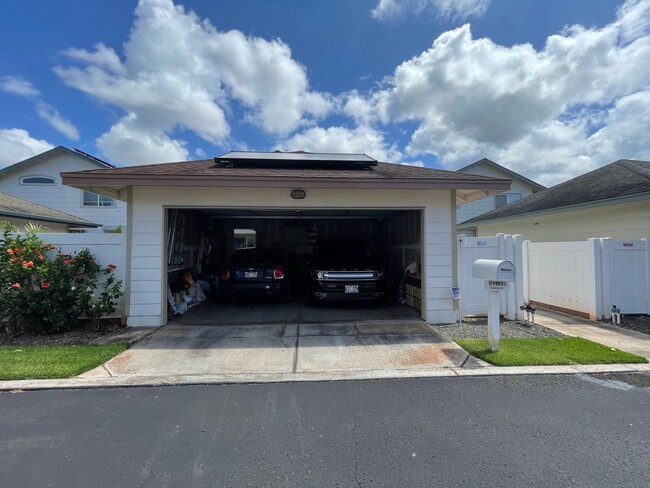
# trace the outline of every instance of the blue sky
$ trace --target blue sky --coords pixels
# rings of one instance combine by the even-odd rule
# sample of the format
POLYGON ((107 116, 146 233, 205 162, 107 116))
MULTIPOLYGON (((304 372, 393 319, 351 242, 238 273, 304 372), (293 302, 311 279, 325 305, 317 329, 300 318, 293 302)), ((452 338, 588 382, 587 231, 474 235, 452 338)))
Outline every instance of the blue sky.
POLYGON ((0 7, 0 168, 57 145, 74 147, 121 165, 213 157, 233 149, 363 152, 382 160, 455 170, 485 156, 545 185, 554 184, 621 158, 650 159, 650 0, 544 0, 370 0, 286 1, 72 0, 9 0, 0 7))

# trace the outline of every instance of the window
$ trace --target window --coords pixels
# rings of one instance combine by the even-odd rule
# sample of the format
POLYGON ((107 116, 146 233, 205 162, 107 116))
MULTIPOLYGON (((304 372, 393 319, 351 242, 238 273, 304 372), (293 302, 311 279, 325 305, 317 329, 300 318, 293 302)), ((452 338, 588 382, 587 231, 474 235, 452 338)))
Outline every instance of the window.
POLYGON ((116 205, 114 199, 88 191, 83 191, 83 207, 112 207, 116 205))
POLYGON ((495 195, 495 208, 499 208, 503 207, 520 199, 522 195, 518 193, 516 194, 503 194, 495 195))
POLYGON ((55 179, 51 177, 45 176, 28 176, 20 178, 20 183, 23 185, 55 185, 55 179))

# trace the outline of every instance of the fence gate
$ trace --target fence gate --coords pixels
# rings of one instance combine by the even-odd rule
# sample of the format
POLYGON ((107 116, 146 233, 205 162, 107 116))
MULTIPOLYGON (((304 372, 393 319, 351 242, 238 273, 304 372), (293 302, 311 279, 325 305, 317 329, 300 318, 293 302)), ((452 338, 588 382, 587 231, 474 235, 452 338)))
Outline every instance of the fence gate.
POLYGON ((608 316, 612 306, 616 305, 623 314, 650 314, 650 264, 648 244, 648 239, 625 241, 602 239, 603 281, 603 315, 608 316))

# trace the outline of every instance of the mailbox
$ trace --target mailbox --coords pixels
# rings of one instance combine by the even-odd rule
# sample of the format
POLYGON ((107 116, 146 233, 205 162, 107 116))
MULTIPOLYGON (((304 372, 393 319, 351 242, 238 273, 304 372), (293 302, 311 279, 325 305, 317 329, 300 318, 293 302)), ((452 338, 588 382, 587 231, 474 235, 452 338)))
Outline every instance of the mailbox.
POLYGON ((514 265, 511 261, 503 260, 477 259, 479 260, 474 261, 472 275, 475 278, 486 280, 511 282, 515 282, 515 269, 514 265))

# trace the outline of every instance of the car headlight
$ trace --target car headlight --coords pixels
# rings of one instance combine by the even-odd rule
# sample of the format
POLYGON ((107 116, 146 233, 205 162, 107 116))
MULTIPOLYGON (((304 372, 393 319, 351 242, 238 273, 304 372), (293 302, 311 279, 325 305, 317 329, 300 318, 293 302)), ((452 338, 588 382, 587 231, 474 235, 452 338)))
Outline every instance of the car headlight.
POLYGON ((318 271, 316 274, 317 279, 321 280, 324 279, 325 275, 325 272, 323 271, 318 271))

